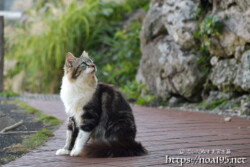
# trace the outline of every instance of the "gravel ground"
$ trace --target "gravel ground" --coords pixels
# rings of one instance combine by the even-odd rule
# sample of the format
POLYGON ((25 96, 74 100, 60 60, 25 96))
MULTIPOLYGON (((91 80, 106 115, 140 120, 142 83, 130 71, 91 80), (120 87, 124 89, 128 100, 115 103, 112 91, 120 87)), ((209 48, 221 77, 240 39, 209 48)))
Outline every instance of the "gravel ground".
MULTIPOLYGON (((212 109, 205 109, 202 107, 204 104, 204 102, 197 103, 179 102, 171 106, 161 106, 157 108, 175 109, 191 112, 198 112, 214 114, 223 115, 226 117, 236 116, 237 117, 245 119, 250 120, 250 95, 244 95, 242 96, 235 97, 233 98, 229 97, 225 98, 225 103, 221 105, 219 105, 212 109)), ((207 103, 211 103, 212 100, 207 100, 207 103)), ((215 100, 222 99, 224 98, 222 97, 217 97, 219 98, 215 100)))
MULTIPOLYGON (((15 129, 11 130, 12 132, 15 131, 37 131, 41 130, 44 126, 42 122, 38 122, 37 120, 37 116, 32 114, 26 114, 21 111, 20 110, 17 106, 13 104, 9 104, 7 100, 0 100, 0 109, 1 117, 8 117, 12 119, 16 123, 20 121, 21 119, 25 123, 21 126, 15 129)), ((14 157, 20 156, 26 152, 25 150, 19 149, 20 150, 7 149, 13 147, 18 146, 17 144, 22 142, 23 139, 28 137, 30 135, 26 134, 20 134, 16 133, 18 134, 0 134, 0 165, 6 163, 14 157)))

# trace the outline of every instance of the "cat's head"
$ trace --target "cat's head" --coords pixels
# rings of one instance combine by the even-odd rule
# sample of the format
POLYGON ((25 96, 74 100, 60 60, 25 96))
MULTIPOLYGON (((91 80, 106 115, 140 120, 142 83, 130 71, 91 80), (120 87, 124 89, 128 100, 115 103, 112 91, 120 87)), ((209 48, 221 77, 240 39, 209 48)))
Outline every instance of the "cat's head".
POLYGON ((95 65, 92 60, 88 57, 88 53, 84 51, 80 57, 78 58, 74 56, 70 52, 66 54, 65 67, 64 65, 65 74, 68 78, 68 79, 72 81, 79 80, 90 80, 94 78, 95 78, 95 74, 97 70, 97 69, 95 65))

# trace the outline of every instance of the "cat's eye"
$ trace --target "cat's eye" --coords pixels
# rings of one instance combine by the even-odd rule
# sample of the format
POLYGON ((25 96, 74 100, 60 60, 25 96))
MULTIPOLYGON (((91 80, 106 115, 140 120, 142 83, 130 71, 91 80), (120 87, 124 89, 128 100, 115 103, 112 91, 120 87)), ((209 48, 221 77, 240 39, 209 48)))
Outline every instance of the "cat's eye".
POLYGON ((82 67, 86 67, 88 65, 84 62, 82 62, 81 65, 82 67))

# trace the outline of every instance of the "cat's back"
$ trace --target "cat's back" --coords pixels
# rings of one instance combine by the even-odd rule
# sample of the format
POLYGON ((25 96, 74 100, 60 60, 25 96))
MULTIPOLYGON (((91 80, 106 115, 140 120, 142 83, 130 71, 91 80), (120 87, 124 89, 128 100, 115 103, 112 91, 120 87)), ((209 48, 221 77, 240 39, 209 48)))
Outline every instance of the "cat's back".
POLYGON ((120 91, 119 91, 112 85, 107 84, 100 82, 99 81, 97 88, 97 93, 100 98, 102 105, 105 105, 110 107, 113 111, 122 110, 127 110, 131 111, 131 108, 128 103, 123 96, 120 91))
POLYGON ((99 82, 97 87, 97 91, 101 94, 104 95, 113 96, 117 93, 118 93, 117 89, 112 85, 100 82, 99 82))
POLYGON ((100 97, 101 95, 102 100, 114 100, 118 98, 123 98, 122 94, 112 85, 100 82, 99 82, 97 87, 97 91, 96 91, 99 95, 100 97))

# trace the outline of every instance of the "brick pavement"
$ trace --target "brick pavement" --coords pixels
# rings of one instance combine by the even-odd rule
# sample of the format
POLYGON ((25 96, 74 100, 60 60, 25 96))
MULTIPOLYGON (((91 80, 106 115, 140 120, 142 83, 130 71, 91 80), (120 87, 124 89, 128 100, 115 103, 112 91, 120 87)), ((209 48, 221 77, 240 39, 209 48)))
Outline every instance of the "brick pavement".
MULTIPOLYGON (((92 166, 96 167, 115 166, 127 167, 162 166, 180 166, 180 164, 166 164, 166 155, 177 158, 195 158, 200 154, 191 154, 186 151, 198 151, 203 149, 208 150, 220 149, 220 151, 230 149, 231 153, 226 156, 235 157, 244 157, 248 160, 246 164, 233 164, 229 165, 207 164, 183 164, 184 167, 194 166, 198 167, 207 166, 215 167, 219 166, 228 167, 238 166, 249 167, 250 165, 250 121, 233 117, 231 122, 224 122, 224 116, 192 112, 188 112, 173 110, 168 110, 133 106, 134 113, 138 129, 137 140, 142 142, 149 152, 149 155, 138 157, 112 158, 87 158, 64 156, 56 156, 55 153, 57 149, 63 147, 65 140, 65 134, 66 126, 64 122, 55 132, 55 136, 53 137, 42 146, 28 153, 22 157, 3 166, 6 167, 34 166, 59 167, 69 167, 92 166), (179 150, 184 148, 185 154, 180 154, 179 150)), ((65 120, 66 118, 63 105, 59 100, 53 100, 49 101, 43 100, 26 100, 28 104, 41 110, 47 114, 55 116, 61 120, 65 120)), ((209 158, 213 158, 217 156, 224 156, 226 155, 204 154, 200 157, 209 158)))

